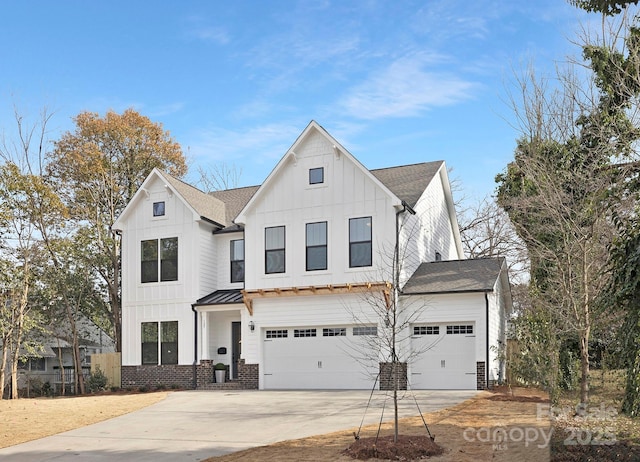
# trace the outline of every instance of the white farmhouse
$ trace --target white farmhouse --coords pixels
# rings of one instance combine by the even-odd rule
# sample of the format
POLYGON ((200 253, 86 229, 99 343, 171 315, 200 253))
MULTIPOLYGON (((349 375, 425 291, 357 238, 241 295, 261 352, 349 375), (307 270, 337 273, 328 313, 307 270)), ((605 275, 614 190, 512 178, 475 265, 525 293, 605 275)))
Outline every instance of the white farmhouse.
POLYGON ((113 227, 122 234, 122 386, 177 385, 193 388, 237 387, 251 389, 367 389, 388 386, 389 370, 385 352, 366 351, 388 326, 372 300, 392 307, 394 275, 398 275, 400 291, 397 304, 408 322, 399 336, 398 355, 405 363, 403 383, 414 389, 482 389, 505 376, 498 354, 505 340, 505 322, 512 304, 504 259, 464 260, 446 166, 443 160, 369 171, 315 121, 311 122, 260 186, 232 189, 206 194, 158 170, 153 170, 113 227), (222 362, 228 371, 224 383, 215 383, 213 366, 222 362), (393 264, 396 248, 400 265, 393 264))

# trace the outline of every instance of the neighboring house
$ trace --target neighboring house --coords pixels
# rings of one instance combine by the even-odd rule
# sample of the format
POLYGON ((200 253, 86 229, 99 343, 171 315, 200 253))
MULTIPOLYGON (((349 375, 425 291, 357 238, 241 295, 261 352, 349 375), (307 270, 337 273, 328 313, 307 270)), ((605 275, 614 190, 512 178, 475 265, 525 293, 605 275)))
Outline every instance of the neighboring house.
MULTIPOLYGON (((69 324, 65 318, 60 321, 46 327, 34 342, 36 346, 31 352, 24 351, 24 359, 19 364, 19 389, 25 389, 36 390, 47 383, 54 392, 59 392, 63 383, 73 391, 75 368, 73 360, 73 347, 69 324)), ((76 323, 82 366, 85 377, 89 375, 91 366, 91 355, 101 353, 111 353, 115 351, 115 342, 105 331, 83 315, 79 314, 76 323)))
POLYGON ((257 389, 371 389, 384 363, 360 361, 361 341, 380 334, 385 327, 383 319, 375 314, 365 295, 389 302, 394 247, 401 249, 400 302, 419 307, 399 346, 401 359, 412 351, 427 350, 407 364, 407 378, 412 388, 482 388, 504 376, 504 368, 495 355, 504 340, 504 323, 512 304, 504 260, 464 260, 452 196, 445 163, 438 161, 369 171, 315 121, 310 123, 260 186, 234 189, 206 194, 156 169, 150 174, 116 222, 113 229, 122 234, 122 386, 178 385, 196 388, 214 388, 212 366, 219 362, 226 363, 233 386, 257 389))

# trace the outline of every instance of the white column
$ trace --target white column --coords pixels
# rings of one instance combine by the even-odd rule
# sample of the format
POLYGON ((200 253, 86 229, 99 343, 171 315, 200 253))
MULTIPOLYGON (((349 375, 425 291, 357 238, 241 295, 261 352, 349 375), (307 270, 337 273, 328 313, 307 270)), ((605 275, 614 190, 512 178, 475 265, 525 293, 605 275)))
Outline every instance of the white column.
POLYGON ((200 323, 201 327, 200 332, 200 345, 201 349, 200 354, 201 359, 206 360, 210 359, 209 348, 209 330, 208 326, 209 314, 208 312, 200 312, 200 323))

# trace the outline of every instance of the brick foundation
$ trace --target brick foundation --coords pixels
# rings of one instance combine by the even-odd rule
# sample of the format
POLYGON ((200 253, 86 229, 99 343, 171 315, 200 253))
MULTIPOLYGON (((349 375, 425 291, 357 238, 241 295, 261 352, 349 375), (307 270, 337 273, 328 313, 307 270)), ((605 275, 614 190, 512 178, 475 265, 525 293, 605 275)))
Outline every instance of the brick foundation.
POLYGON ((486 389, 486 374, 485 363, 484 361, 482 362, 478 362, 477 361, 476 366, 477 374, 476 372, 477 380, 477 390, 482 390, 486 389))
POLYGON ((253 389, 257 390, 259 387, 259 364, 245 364, 245 359, 240 359, 238 363, 238 379, 241 384, 243 389, 253 389))
MULTIPOLYGON (((380 390, 394 390, 394 380, 393 371, 394 363, 385 362, 387 363, 380 363, 380 390)), ((407 390, 407 363, 403 362, 404 363, 395 363, 395 367, 397 368, 398 384, 398 390, 407 390)))
POLYGON ((175 387, 190 389, 194 388, 193 373, 193 365, 141 365, 137 366, 121 366, 122 382, 122 388, 133 387, 149 387, 154 388, 160 385, 168 388, 175 387))
POLYGON ((214 364, 212 360, 201 360, 197 366, 189 365, 157 365, 121 366, 122 388, 133 387, 138 388, 142 387, 155 388, 162 386, 167 388, 202 389, 259 389, 259 364, 245 364, 244 360, 240 360, 238 364, 238 380, 228 380, 223 384, 216 384, 214 378, 214 364))

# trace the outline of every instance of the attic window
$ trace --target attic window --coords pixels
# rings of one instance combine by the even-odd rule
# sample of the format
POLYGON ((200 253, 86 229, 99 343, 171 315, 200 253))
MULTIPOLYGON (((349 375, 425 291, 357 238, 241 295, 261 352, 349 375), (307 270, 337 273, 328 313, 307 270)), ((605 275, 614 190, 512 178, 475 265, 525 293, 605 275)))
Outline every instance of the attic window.
POLYGON ((323 166, 318 168, 313 168, 309 170, 309 184, 319 184, 324 183, 324 170, 323 166))
POLYGON ((441 253, 436 251, 435 254, 435 261, 442 261, 442 257, 441 253))
POLYGON ((166 202, 163 201, 159 202, 154 202, 153 205, 153 216, 155 217, 164 216, 165 214, 165 203, 166 202))

